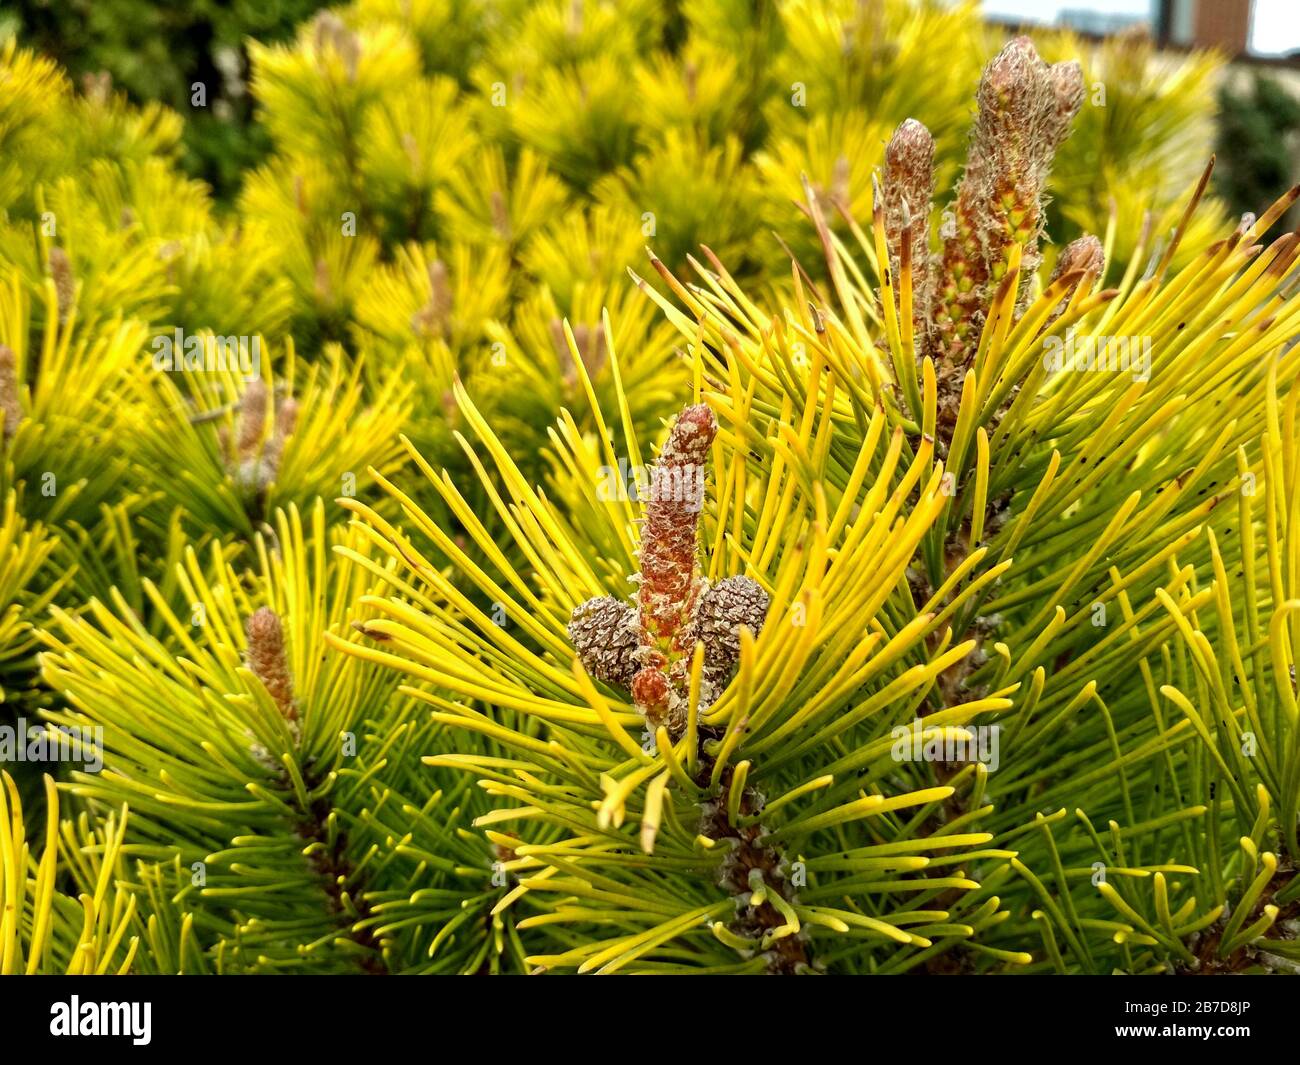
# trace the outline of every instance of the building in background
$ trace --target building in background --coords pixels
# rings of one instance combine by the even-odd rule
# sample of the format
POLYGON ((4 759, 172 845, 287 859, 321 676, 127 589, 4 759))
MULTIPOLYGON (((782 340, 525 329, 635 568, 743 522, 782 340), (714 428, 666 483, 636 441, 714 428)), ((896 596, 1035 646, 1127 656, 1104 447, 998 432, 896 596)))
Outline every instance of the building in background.
POLYGON ((1253 0, 1156 0, 1155 36, 1161 43, 1187 47, 1215 47, 1232 56, 1238 56, 1248 51, 1251 43, 1251 28, 1253 0))
POLYGON ((1156 0, 1156 38, 1163 44, 1173 44, 1185 48, 1218 48, 1232 56, 1239 56, 1248 49, 1251 42, 1251 16, 1252 0, 1212 0, 1211 4, 1203 0, 1156 0))
POLYGON ((1300 0, 984 0, 984 12, 991 21, 1023 26, 1038 24, 1062 26, 1098 38, 1144 26, 1163 46, 1175 48, 1215 48, 1234 59, 1300 60, 1300 0))

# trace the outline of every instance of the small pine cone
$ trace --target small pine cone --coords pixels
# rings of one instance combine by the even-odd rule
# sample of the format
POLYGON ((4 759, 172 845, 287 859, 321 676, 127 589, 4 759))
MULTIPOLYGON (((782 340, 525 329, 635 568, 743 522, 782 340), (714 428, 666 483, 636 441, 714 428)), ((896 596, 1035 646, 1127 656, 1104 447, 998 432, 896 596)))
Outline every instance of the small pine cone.
POLYGON ((568 626, 568 634, 587 672, 598 680, 626 689, 630 688, 639 667, 635 654, 639 641, 636 623, 636 612, 630 605, 611 596, 601 596, 586 601, 575 608, 568 626))
POLYGON ((247 660, 249 668, 262 682, 285 718, 290 721, 296 721, 298 713, 294 698, 293 683, 287 659, 283 629, 279 616, 268 607, 261 607, 247 621, 247 660))
POLYGON ((673 716, 670 712, 674 695, 665 672, 653 666, 647 666, 640 669, 633 678, 630 688, 633 699, 645 717, 652 730, 662 725, 669 726, 670 731, 674 731, 673 726, 680 723, 673 720, 673 716))
POLYGON ((0 343, 0 414, 3 418, 3 432, 5 441, 13 437, 23 416, 19 395, 16 355, 8 346, 0 343))
POLYGON ((693 628, 693 636, 704 643, 706 676, 719 693, 730 679, 739 660, 740 646, 740 626, 747 626, 756 638, 762 630, 770 604, 770 596, 756 581, 744 576, 732 576, 709 588, 701 597, 693 628))

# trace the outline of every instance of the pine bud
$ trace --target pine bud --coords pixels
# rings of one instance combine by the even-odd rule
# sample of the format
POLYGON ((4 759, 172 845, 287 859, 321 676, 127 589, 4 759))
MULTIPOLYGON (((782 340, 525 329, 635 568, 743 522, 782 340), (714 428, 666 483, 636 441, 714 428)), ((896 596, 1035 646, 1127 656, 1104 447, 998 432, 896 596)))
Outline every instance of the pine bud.
POLYGON ((977 101, 985 121, 996 121, 1002 118, 1010 125, 1024 127, 1025 119, 1031 117, 1037 109, 1046 64, 1038 55, 1030 37, 1022 35, 1011 39, 985 67, 977 91, 977 101))
MULTIPOLYGON (((978 196, 988 276, 994 282, 1003 276, 1011 245, 1035 243, 1041 228, 1042 184, 1045 177, 1045 161, 1050 159, 1056 101, 1052 74, 1025 36, 1012 40, 986 67, 978 92, 979 109, 970 155, 978 156, 973 193, 978 196)), ((1036 254, 1032 263, 1025 262, 1026 274, 1036 266, 1036 254)))
POLYGON ((918 337, 917 349, 922 354, 926 349, 925 336, 930 318, 933 289, 928 240, 934 181, 933 171, 934 141, 926 127, 910 117, 898 127, 886 148, 883 181, 884 213, 891 274, 896 294, 899 290, 903 234, 906 228, 910 234, 910 255, 914 328, 918 337))
POLYGON ((940 367, 940 379, 960 380, 960 371, 977 341, 977 329, 986 316, 997 286, 1006 273, 1014 247, 1019 246, 1021 286, 1016 310, 1021 313, 1030 289, 1027 279, 1036 272, 1040 259, 1038 244, 1042 233, 1044 188, 1056 148, 1063 141, 1084 97, 1082 71, 1074 62, 1049 66, 1038 56, 1027 36, 1009 42, 986 67, 977 92, 978 112, 956 201, 945 221, 939 293, 934 318, 945 366, 940 367))
POLYGON ((704 472, 710 447, 718 426, 709 406, 702 404, 685 408, 677 418, 652 473, 641 546, 641 584, 639 595, 642 629, 648 642, 666 652, 688 617, 697 591, 696 560, 696 529, 702 503, 704 472))
POLYGON ((258 487, 266 487, 278 472, 287 440, 293 433, 296 427, 299 409, 297 401, 292 398, 285 398, 279 405, 276 411, 274 431, 263 452, 263 483, 258 487))
MULTIPOLYGON (((677 737, 686 725, 690 663, 698 632, 705 632, 706 656, 714 655, 714 674, 730 673, 738 653, 736 625, 760 626, 766 598, 742 577, 721 583, 702 631, 697 619, 705 584, 697 573, 697 529, 703 498, 705 464, 718 427, 710 407, 700 403, 681 410, 653 468, 641 539, 638 610, 608 596, 587 600, 574 611, 568 627, 569 636, 591 676, 626 688, 652 728, 664 725, 677 737)), ((708 706, 717 693, 707 677, 700 699, 708 706)))
POLYGON ((709 450, 717 429, 716 417, 706 404, 685 407, 678 416, 653 468, 640 548, 639 629, 641 646, 636 650, 640 669, 633 679, 632 696, 652 726, 666 725, 675 736, 685 726, 688 655, 694 642, 687 639, 702 586, 697 573, 697 525, 703 501, 704 472, 709 450))
POLYGON ((1041 161, 1045 167, 1050 166, 1052 155, 1068 135, 1072 123, 1082 106, 1085 95, 1084 79, 1080 64, 1076 61, 1053 64, 1049 70, 1053 91, 1053 105, 1045 131, 1046 157, 1041 161))
MULTIPOLYGON (((602 324, 591 325, 580 323, 572 326, 573 337, 583 366, 589 376, 594 376, 606 362, 607 354, 605 332, 602 324)), ((577 374, 561 318, 553 318, 550 323, 553 344, 560 362, 565 381, 571 388, 577 381, 577 374)))
POLYGON ((315 28, 316 50, 322 54, 327 48, 332 50, 342 59, 349 82, 356 80, 361 51, 360 42, 356 34, 348 29, 342 19, 332 12, 324 11, 317 16, 315 28))
POLYGON ((510 221, 509 210, 504 194, 500 189, 493 189, 490 198, 490 207, 494 230, 499 238, 504 241, 509 242, 512 237, 512 229, 510 221))
POLYGON ((277 410, 276 418, 275 435, 283 441, 295 431, 299 410, 298 402, 290 397, 284 399, 277 410))
POLYGON ((837 157, 833 166, 830 190, 830 194, 833 202, 848 206, 851 195, 851 173, 849 159, 842 154, 837 157))
POLYGON ((412 317, 412 327, 417 336, 446 338, 449 333, 454 302, 454 294, 449 283, 447 265, 439 258, 428 264, 427 273, 430 290, 429 300, 412 317))
POLYGON ((260 450, 263 439, 267 412, 268 390, 264 382, 258 378, 249 383, 240 401, 237 429, 236 446, 237 455, 240 460, 246 460, 252 457, 260 450))
POLYGON ((1095 277, 1100 277, 1104 266, 1104 250, 1101 242, 1095 235, 1087 234, 1072 241, 1060 253, 1049 282, 1053 282, 1065 274, 1077 271, 1091 271, 1095 277))
POLYGON ((324 304, 328 303, 333 297, 333 289, 328 262, 323 258, 318 258, 315 265, 313 285, 315 295, 319 303, 324 304))
POLYGON ((106 71, 101 70, 97 72, 89 72, 83 75, 82 82, 82 92, 89 102, 97 107, 102 107, 110 101, 112 94, 112 76, 106 71))
POLYGON ((49 258, 49 265, 56 291, 59 324, 65 323, 73 308, 76 291, 76 280, 70 258, 62 248, 55 246, 50 249, 49 258))
MULTIPOLYGON (((1096 236, 1089 234, 1078 238, 1062 249, 1049 280, 1049 285, 1067 274, 1079 271, 1091 272, 1095 281, 1101 277, 1104 267, 1104 250, 1101 242, 1096 236)), ((1047 320, 1045 327, 1050 326, 1063 314, 1068 304, 1069 296, 1060 301, 1047 320)))
POLYGON ((20 402, 16 355, 8 346, 0 343, 0 414, 3 418, 3 432, 5 441, 11 439, 23 417, 23 413, 20 402))
POLYGON ((288 662, 282 625, 279 616, 268 607, 261 607, 247 621, 247 660, 249 668, 261 681, 287 721, 296 721, 298 713, 294 698, 293 683, 288 662))

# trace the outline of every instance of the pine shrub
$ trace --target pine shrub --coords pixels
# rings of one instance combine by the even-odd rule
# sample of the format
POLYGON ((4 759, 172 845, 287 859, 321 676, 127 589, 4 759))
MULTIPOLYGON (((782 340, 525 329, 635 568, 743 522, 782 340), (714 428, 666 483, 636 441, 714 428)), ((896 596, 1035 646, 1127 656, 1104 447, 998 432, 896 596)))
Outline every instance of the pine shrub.
POLYGON ((250 42, 251 87, 271 149, 226 209, 179 169, 182 118, 94 80, 79 94, 56 65, 10 39, 0 49, 0 413, 3 417, 0 656, 6 724, 64 730, 75 763, 58 781, 7 755, 0 805, 0 964, 6 972, 239 973, 1293 973, 1300 962, 1297 460, 1296 233, 1270 234, 1298 193, 1230 222, 1209 186, 1210 58, 1167 59, 1131 37, 1090 50, 1064 34, 996 43, 969 5, 801 0, 780 3, 358 3, 304 22, 291 42, 250 42), (188 365, 187 346, 237 335, 257 369, 188 365))

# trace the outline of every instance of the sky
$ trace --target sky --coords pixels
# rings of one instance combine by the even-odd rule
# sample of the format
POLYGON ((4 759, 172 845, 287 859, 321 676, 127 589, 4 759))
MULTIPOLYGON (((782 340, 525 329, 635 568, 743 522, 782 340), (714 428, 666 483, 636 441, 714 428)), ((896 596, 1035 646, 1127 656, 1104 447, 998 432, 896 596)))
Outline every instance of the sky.
MULTIPOLYGON (((984 0, 983 7, 986 14, 1019 21, 1053 23, 1062 9, 1072 8, 1107 14, 1149 16, 1153 7, 1151 0, 984 0)), ((1300 0, 1255 0, 1250 46, 1253 52, 1263 55, 1274 55, 1300 50, 1300 0)))
POLYGON ((1300 49, 1300 4, 1295 0, 1256 0, 1254 10, 1250 43, 1252 51, 1263 55, 1280 54, 1300 49))
POLYGON ((1117 14, 1148 15, 1151 10, 1150 0, 984 0, 983 6, 986 14, 1027 21, 1054 22, 1059 11, 1066 8, 1084 9, 1100 13, 1117 14))

